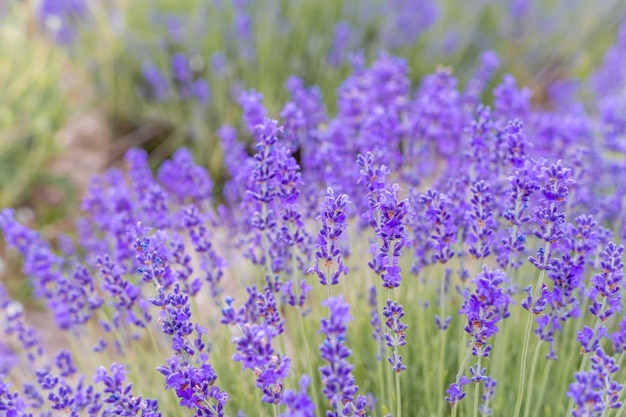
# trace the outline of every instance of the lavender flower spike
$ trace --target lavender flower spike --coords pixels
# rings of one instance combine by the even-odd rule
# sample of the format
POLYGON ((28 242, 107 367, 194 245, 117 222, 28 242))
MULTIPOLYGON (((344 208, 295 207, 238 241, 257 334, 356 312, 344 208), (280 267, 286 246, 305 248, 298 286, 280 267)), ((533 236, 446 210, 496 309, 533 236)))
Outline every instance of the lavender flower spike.
POLYGON ((321 357, 329 363, 319 368, 323 386, 322 393, 330 400, 331 410, 326 413, 326 417, 337 417, 342 416, 346 417, 363 415, 366 402, 364 396, 355 397, 358 390, 352 371, 354 367, 347 359, 352 352, 343 344, 346 338, 347 324, 352 318, 349 313, 349 306, 341 296, 326 299, 321 305, 329 307, 329 319, 321 319, 321 327, 320 332, 325 334, 325 340, 320 346, 321 357))
POLYGON ((323 203, 321 213, 318 217, 322 223, 322 227, 319 231, 316 244, 317 248, 315 253, 316 263, 309 271, 316 272, 322 285, 338 285, 341 274, 347 275, 348 269, 343 263, 341 253, 341 249, 337 242, 340 237, 345 230, 347 225, 347 217, 345 212, 346 206, 349 201, 347 195, 343 194, 335 196, 333 189, 329 187, 323 203), (336 269, 331 273, 334 262, 338 263, 336 269), (320 270, 320 262, 323 262, 323 266, 320 270))

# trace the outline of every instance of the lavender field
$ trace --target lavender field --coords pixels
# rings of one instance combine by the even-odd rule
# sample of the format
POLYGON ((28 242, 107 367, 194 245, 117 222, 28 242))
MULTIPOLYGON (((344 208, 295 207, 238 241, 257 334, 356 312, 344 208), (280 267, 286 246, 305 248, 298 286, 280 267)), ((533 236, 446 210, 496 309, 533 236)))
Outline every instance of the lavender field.
POLYGON ((469 4, 456 0, 220 1, 40 0, 0 4, 0 135, 0 417, 55 416, 250 416, 297 417, 624 416, 626 342, 623 290, 626 206, 626 4, 620 1, 486 1, 469 4))

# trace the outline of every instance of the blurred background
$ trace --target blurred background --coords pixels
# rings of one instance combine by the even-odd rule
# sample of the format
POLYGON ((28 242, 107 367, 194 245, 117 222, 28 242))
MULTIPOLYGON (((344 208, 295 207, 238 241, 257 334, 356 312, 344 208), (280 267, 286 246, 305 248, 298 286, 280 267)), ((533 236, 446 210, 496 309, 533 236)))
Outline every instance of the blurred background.
POLYGON ((370 62, 382 49, 407 59, 415 88, 422 77, 442 65, 451 67, 462 88, 480 63, 482 52, 494 51, 500 63, 494 83, 508 72, 533 91, 534 106, 550 108, 573 99, 592 104, 585 80, 600 66, 610 47, 615 44, 626 7, 624 0, 476 0, 358 0, 151 0, 0 0, 0 205, 21 208, 24 218, 59 231, 72 224, 81 192, 90 176, 118 163, 128 147, 141 147, 149 151, 154 167, 181 146, 190 147, 196 160, 209 168, 219 187, 224 171, 216 131, 224 123, 240 128, 241 111, 238 102, 242 90, 254 89, 261 93, 270 117, 278 118, 289 94, 285 84, 291 75, 299 76, 309 85, 318 85, 332 115, 336 90, 354 67, 370 62))

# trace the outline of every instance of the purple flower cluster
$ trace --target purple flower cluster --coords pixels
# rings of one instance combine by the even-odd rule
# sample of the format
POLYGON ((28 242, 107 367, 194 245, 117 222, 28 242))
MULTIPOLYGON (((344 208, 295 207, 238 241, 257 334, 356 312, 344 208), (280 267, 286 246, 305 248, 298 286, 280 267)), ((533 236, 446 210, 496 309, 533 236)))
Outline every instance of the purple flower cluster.
POLYGON ((384 335, 384 339, 387 346, 394 350, 388 360, 394 372, 398 374, 407 368, 402 361, 402 356, 397 353, 397 348, 406 345, 405 330, 409 327, 400 321, 404 316, 403 306, 397 303, 387 300, 386 306, 383 309, 383 314, 388 332, 384 335))
POLYGON ((601 272, 595 275, 592 279, 593 287, 590 292, 590 296, 593 302, 589 308, 589 312, 603 322, 616 313, 621 312, 622 308, 621 302, 622 298, 620 285, 624 275, 622 257, 624 250, 624 245, 617 246, 613 242, 609 242, 602 254, 601 267, 601 272))
POLYGON ((88 4, 83 0, 45 0, 39 3, 37 14, 40 21, 44 28, 59 44, 66 45, 72 44, 76 40, 82 22, 88 15, 88 4))
POLYGON ((320 332, 325 335, 325 340, 320 346, 321 357, 329 364, 320 367, 321 378, 324 386, 322 392, 330 402, 331 410, 327 413, 327 417, 352 416, 361 416, 365 415, 366 400, 364 396, 356 396, 358 389, 352 371, 354 367, 346 360, 352 352, 343 344, 346 337, 347 325, 351 318, 349 311, 349 305, 344 301, 342 296, 337 296, 324 301, 321 305, 329 307, 329 318, 322 318, 320 332))
POLYGON ((232 360, 242 363, 244 369, 251 369, 256 378, 256 386, 263 392, 262 401, 272 404, 280 404, 283 394, 283 382, 289 375, 291 367, 291 362, 289 357, 276 351, 273 346, 274 342, 284 331, 284 321, 280 316, 273 291, 268 287, 262 292, 258 292, 255 286, 247 287, 248 299, 244 305, 236 311, 233 305, 233 299, 226 299, 226 305, 222 310, 221 324, 237 327, 240 336, 233 336, 232 340, 236 350, 232 360))
POLYGON ((470 247, 469 252, 477 259, 481 259, 489 256, 491 252, 491 243, 495 225, 492 213, 492 196, 489 185, 480 179, 474 184, 470 190, 472 193, 472 211, 468 213, 471 220, 471 230, 468 241, 470 247))
POLYGON ((468 289, 464 289, 464 302, 458 314, 465 314, 467 318, 467 323, 464 327, 465 332, 471 337, 470 347, 472 355, 480 357, 477 365, 469 368, 473 377, 469 379, 463 375, 464 369, 461 369, 456 382, 450 385, 446 392, 446 400, 453 408, 456 403, 464 398, 466 394, 462 387, 470 382, 478 383, 483 382, 491 384, 486 390, 493 389, 495 382, 485 375, 486 369, 481 367, 480 358, 488 358, 493 347, 488 342, 489 338, 498 332, 498 322, 510 316, 509 307, 513 301, 505 287, 507 279, 503 272, 499 270, 489 271, 487 266, 483 266, 483 271, 476 276, 472 281, 476 286, 475 292, 470 293, 468 289))
POLYGON ((573 399, 575 403, 575 407, 572 414, 574 417, 591 416, 598 416, 606 413, 606 410, 613 409, 619 409, 622 404, 620 400, 620 394, 624 386, 615 380, 614 374, 620 369, 613 358, 606 354, 602 348, 598 346, 595 350, 591 359, 591 370, 584 372, 577 372, 575 375, 575 382, 570 385, 567 395, 573 399))
POLYGON ((316 264, 310 269, 318 275, 321 285, 338 285, 340 276, 348 274, 348 268, 343 264, 342 257, 342 250, 339 241, 347 226, 347 218, 346 207, 349 202, 347 195, 343 194, 335 196, 333 189, 329 187, 326 194, 319 218, 322 222, 322 226, 318 234, 315 256, 316 258, 316 264), (321 270, 320 268, 320 262, 323 262, 321 270))
POLYGON ((511 297, 505 287, 508 280, 502 271, 497 270, 489 271, 485 265, 482 271, 472 281, 476 286, 475 292, 470 293, 466 288, 464 295, 464 303, 458 313, 467 315, 467 323, 464 327, 465 332, 472 338, 472 354, 477 356, 488 357, 492 347, 487 340, 498 331, 497 323, 510 316, 509 307, 512 302, 511 297))

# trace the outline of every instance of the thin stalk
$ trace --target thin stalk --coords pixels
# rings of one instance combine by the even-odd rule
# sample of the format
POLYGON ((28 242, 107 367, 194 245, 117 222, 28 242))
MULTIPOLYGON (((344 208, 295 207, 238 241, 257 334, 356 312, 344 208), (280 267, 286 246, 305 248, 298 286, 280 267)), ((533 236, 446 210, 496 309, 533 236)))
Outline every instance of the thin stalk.
MULTIPOLYGON (((400 378, 400 373, 396 372, 395 378, 396 384, 397 405, 397 417, 401 417, 402 415, 401 399, 400 378)), ((397 353, 397 349, 396 347, 396 351, 397 353)))
MULTIPOLYGON (((388 396, 389 392, 385 387, 387 387, 386 380, 386 374, 383 368, 383 358, 382 356, 379 362, 380 374, 380 378, 379 382, 381 385, 380 394, 381 392, 381 409, 383 414, 386 415, 388 410, 382 409, 387 407, 391 400, 392 399, 388 396)), ((381 291, 376 291, 377 307, 381 329, 382 332, 382 317, 380 314, 383 308, 383 304, 382 300, 381 291)), ((384 354, 384 349, 382 349, 382 339, 381 339, 376 349, 381 349, 381 355, 384 354)))
MULTIPOLYGON (((535 374, 539 355, 540 349, 542 345, 542 340, 539 340, 535 347, 535 348, 531 365, 530 381, 535 381, 535 374)), ((527 400, 525 404, 524 411, 524 417, 528 417, 530 409, 530 405, 532 401, 532 396, 533 392, 532 389, 529 389, 527 395, 527 400)))
MULTIPOLYGON (((305 328, 305 323, 299 303, 300 296, 299 293, 299 286, 296 281, 294 284, 294 292, 296 303, 296 307, 298 311, 299 331, 304 344, 305 353, 305 357, 304 361, 306 362, 311 381, 311 387, 313 399, 315 406, 315 413, 316 417, 319 416, 318 409, 319 400, 318 393, 317 381, 313 366, 308 339, 305 328)), ((292 258, 292 270, 295 271, 293 263, 295 263, 295 255, 292 258)))
MULTIPOLYGON (((521 404, 523 399, 525 386, 527 357, 531 330, 534 315, 529 311, 525 332, 522 356, 522 362, 520 368, 520 375, 517 399, 514 413, 514 417, 519 417, 521 409, 521 404)), ((539 275, 538 282, 533 294, 532 302, 536 302, 537 299, 542 289, 544 276, 545 276, 545 269, 542 269, 539 275)), ((544 263, 549 258, 550 242, 547 242, 544 249, 544 263)), ((532 309, 532 306, 528 307, 532 309)))
MULTIPOLYGON (((460 367, 459 371, 455 380, 455 384, 459 384, 462 376, 463 376, 465 369, 469 360, 470 355, 471 357, 472 347, 470 343, 467 350, 460 367)), ((458 408, 458 403, 452 407, 452 411, 451 413, 452 417, 456 417, 456 411, 458 408)))
POLYGON ((548 380, 551 375, 550 373, 550 369, 555 361, 553 360, 549 360, 547 365, 544 369, 544 373, 542 379, 539 392, 539 397, 537 401, 535 401, 535 406, 533 407, 533 411, 532 416, 537 416, 540 408, 544 398, 546 390, 548 380))
MULTIPOLYGON (((439 384, 440 393, 445 391, 446 369, 444 369, 446 340, 447 330, 439 329, 440 335, 439 358, 438 362, 439 378, 440 379, 439 384)), ((440 320, 445 320, 445 304, 444 300, 445 282, 445 270, 444 275, 440 281, 440 320)), ((440 397, 438 400, 437 415, 441 416, 443 411, 444 401, 443 402, 440 397)))
MULTIPOLYGON (((392 367, 391 369, 391 379, 390 379, 388 384, 387 385, 387 389, 390 403, 389 404, 390 409, 393 410, 393 408, 392 403, 394 399, 393 392, 393 386, 392 388, 393 380, 393 376, 394 372, 392 367)), ((391 300, 391 291, 392 290, 388 289, 388 300, 391 300)), ((381 325, 382 327, 382 322, 381 325)))
MULTIPOLYGON (((480 396, 479 397, 480 391, 480 382, 476 382, 475 384, 474 393, 474 404, 473 417, 478 417, 479 404, 480 396)), ((477 372, 480 372, 481 360, 482 357, 479 353, 477 363, 477 372)))

